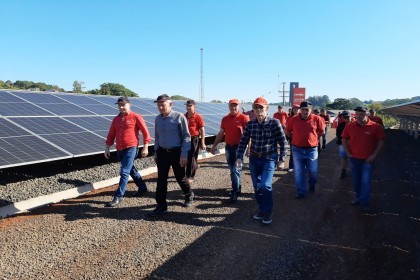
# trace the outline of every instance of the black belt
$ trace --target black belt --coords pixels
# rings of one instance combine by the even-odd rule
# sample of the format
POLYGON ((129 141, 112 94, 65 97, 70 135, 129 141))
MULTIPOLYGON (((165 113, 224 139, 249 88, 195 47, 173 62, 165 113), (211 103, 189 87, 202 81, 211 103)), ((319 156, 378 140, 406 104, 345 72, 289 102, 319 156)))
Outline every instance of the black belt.
POLYGON ((260 158, 269 156, 270 155, 277 153, 277 151, 272 151, 259 153, 251 150, 250 153, 251 156, 260 158))
POLYGON ((236 148, 240 145, 234 145, 226 144, 227 147, 232 148, 236 148))
POLYGON ((159 147, 159 149, 160 149, 167 152, 173 152, 180 151, 181 149, 181 147, 167 148, 159 147))
POLYGON ((305 149, 309 149, 318 148, 318 146, 310 147, 312 146, 306 147, 302 147, 294 145, 292 145, 298 148, 305 149))

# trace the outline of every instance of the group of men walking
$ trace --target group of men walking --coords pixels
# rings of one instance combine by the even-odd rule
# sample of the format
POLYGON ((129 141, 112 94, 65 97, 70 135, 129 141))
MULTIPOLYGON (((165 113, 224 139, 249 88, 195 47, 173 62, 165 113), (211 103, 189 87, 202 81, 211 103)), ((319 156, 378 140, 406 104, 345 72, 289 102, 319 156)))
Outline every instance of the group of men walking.
MULTIPOLYGON (((296 199, 301 199, 316 190, 318 167, 318 146, 320 137, 325 136, 328 123, 326 118, 312 113, 312 103, 303 101, 293 116, 288 116, 279 105, 278 112, 272 117, 268 116, 268 103, 262 96, 253 101, 252 109, 255 116, 251 121, 249 116, 241 113, 239 100, 233 98, 229 102, 229 114, 222 118, 220 129, 209 152, 215 154, 217 146, 224 138, 225 144, 225 154, 230 173, 231 183, 230 202, 235 202, 241 194, 242 188, 241 181, 244 156, 249 156, 249 168, 258 209, 253 218, 267 225, 272 222, 273 201, 272 178, 276 169, 283 169, 286 156, 286 142, 290 142, 296 189, 296 199)), ((160 215, 166 212, 168 208, 166 199, 168 175, 171 166, 176 179, 185 196, 184 206, 190 207, 195 197, 190 185, 198 168, 197 159, 199 149, 205 149, 205 124, 202 116, 195 111, 196 105, 195 100, 187 100, 185 114, 172 111, 172 102, 167 94, 162 94, 155 99, 159 112, 155 120, 154 159, 157 165, 158 175, 156 194, 156 208, 149 214, 153 216, 160 215)), ((120 113, 113 119, 106 142, 105 157, 109 159, 111 146, 116 142, 117 155, 121 163, 119 185, 113 199, 107 206, 114 207, 120 203, 125 192, 130 175, 139 190, 133 196, 143 196, 148 190, 134 164, 134 160, 138 153, 139 139, 139 131, 143 136, 143 147, 140 156, 145 157, 148 153, 148 144, 151 138, 142 116, 132 111, 128 97, 120 97, 117 102, 120 113)), ((369 204, 371 171, 373 162, 383 145, 384 133, 381 127, 368 119, 365 108, 357 108, 356 112, 356 121, 344 127, 342 134, 342 151, 350 159, 353 181, 356 197, 352 204, 367 208, 369 204)), ((325 148, 326 140, 321 147, 325 148)))

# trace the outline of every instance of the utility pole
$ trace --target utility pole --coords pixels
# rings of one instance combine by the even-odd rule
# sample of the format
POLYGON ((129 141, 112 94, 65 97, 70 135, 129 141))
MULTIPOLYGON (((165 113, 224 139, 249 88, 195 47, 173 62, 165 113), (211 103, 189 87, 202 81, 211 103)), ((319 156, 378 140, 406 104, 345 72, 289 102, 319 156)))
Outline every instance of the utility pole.
MULTIPOLYGON (((278 85, 279 98, 282 97, 282 106, 285 106, 285 97, 287 97, 289 96, 285 94, 289 93, 289 91, 285 91, 285 86, 286 82, 282 82, 281 85, 282 83, 282 91, 280 91, 280 81, 278 85)), ((279 79, 279 74, 278 76, 278 81, 279 79)))
POLYGON ((201 61, 200 82, 200 96, 199 100, 202 102, 204 102, 205 99, 204 94, 204 89, 203 72, 203 48, 200 48, 201 56, 201 61))

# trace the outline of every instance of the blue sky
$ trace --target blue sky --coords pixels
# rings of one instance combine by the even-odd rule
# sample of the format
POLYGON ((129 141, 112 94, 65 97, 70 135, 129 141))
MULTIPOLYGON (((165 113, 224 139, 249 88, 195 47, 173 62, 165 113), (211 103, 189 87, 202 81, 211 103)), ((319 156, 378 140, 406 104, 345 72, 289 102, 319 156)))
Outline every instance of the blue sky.
POLYGON ((178 94, 199 100, 200 87, 200 48, 204 48, 204 92, 206 101, 237 98, 248 102, 262 95, 272 102, 279 102, 279 82, 297 82, 307 90, 307 96, 328 95, 330 99, 355 97, 361 100, 380 100, 411 97, 420 95, 417 85, 420 75, 420 0, 379 0, 289 1, 213 0, 209 1, 141 0, 36 0, 2 0, 0 7, 0 80, 28 80, 57 85, 71 91, 74 80, 83 81, 87 90, 99 88, 100 84, 109 82, 122 84, 142 96, 153 98, 162 93, 178 94))

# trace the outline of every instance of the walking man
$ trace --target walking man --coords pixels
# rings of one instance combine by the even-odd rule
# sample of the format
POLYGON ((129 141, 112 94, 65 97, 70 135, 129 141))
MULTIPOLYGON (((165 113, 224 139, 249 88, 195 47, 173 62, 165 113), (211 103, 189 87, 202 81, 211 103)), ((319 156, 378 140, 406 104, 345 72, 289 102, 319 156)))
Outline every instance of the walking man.
POLYGON ((168 175, 171 165, 173 170, 175 177, 185 196, 185 201, 184 206, 188 207, 192 206, 194 195, 191 189, 190 184, 185 175, 187 162, 188 152, 191 147, 191 138, 189 133, 187 120, 183 114, 172 111, 172 102, 168 95, 164 94, 157 97, 156 101, 158 109, 160 113, 155 120, 155 142, 154 146, 155 154, 154 158, 157 165, 158 173, 158 179, 156 193, 156 197, 157 207, 149 214, 152 216, 160 215, 167 212, 167 186, 168 175))
POLYGON ((275 114, 274 112, 273 118, 278 119, 280 123, 281 127, 282 125, 283 130, 285 129, 287 120, 289 116, 286 112, 283 111, 283 107, 280 105, 278 106, 278 110, 275 114))
POLYGON ((148 154, 148 144, 151 140, 149 132, 142 116, 131 111, 131 105, 129 99, 126 97, 119 97, 117 102, 120 113, 113 119, 106 141, 104 156, 108 159, 110 158, 110 148, 116 139, 117 156, 121 164, 119 185, 112 201, 106 205, 112 208, 121 202, 125 192, 130 175, 138 188, 138 190, 133 196, 141 196, 147 191, 147 187, 142 179, 140 174, 134 165, 134 161, 138 153, 139 137, 139 131, 141 131, 143 138, 143 147, 141 153, 141 157, 146 157, 148 154))
POLYGON ((353 186, 357 197, 350 203, 353 205, 360 205, 363 212, 369 212, 370 208, 371 180, 373 168, 373 163, 384 144, 385 134, 383 128, 378 124, 368 118, 368 107, 358 107, 354 109, 356 116, 356 121, 350 123, 345 126, 342 136, 343 147, 349 159, 351 169, 353 186))
POLYGON ((201 115, 196 112, 196 102, 193 100, 189 100, 185 103, 187 111, 185 115, 187 119, 189 132, 191 136, 191 147, 188 153, 188 161, 186 169, 186 175, 190 183, 194 180, 195 173, 198 167, 197 161, 200 148, 202 150, 206 149, 205 142, 205 131, 204 127, 205 123, 201 115))
POLYGON ((253 102, 253 109, 257 118, 247 123, 244 133, 241 138, 236 157, 236 164, 239 169, 242 166, 244 153, 247 145, 251 142, 249 161, 249 167, 257 203, 259 208, 253 219, 260 220, 265 224, 271 224, 272 220, 273 199, 272 188, 272 178, 279 158, 280 164, 284 164, 286 153, 285 147, 286 143, 285 135, 278 119, 268 117, 268 103, 264 98, 260 97, 253 102), (278 153, 278 145, 280 149, 280 160, 278 153))
POLYGON ((241 192, 241 185, 242 167, 237 167, 236 162, 237 157, 236 155, 239 143, 245 127, 249 119, 245 114, 239 112, 239 106, 240 102, 236 99, 231 99, 229 102, 229 114, 222 119, 221 123, 221 127, 212 146, 211 151, 212 154, 215 154, 215 151, 218 144, 225 138, 225 153, 227 162, 230 170, 231 184, 232 189, 230 195, 230 202, 235 202, 241 192))
POLYGON ((325 122, 325 131, 322 137, 322 149, 325 149, 326 147, 326 139, 328 131, 328 128, 330 124, 330 118, 329 114, 327 114, 325 109, 323 107, 320 111, 320 115, 319 116, 323 118, 325 122))
POLYGON ((295 182, 297 189, 296 199, 300 199, 304 198, 308 191, 308 184, 309 186, 309 191, 313 193, 315 190, 317 181, 318 165, 318 142, 319 136, 322 136, 324 132, 324 123, 321 118, 311 113, 312 109, 312 104, 307 101, 303 101, 300 105, 300 112, 296 117, 289 118, 286 128, 286 135, 292 138, 292 146, 295 182))

